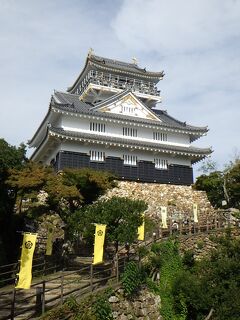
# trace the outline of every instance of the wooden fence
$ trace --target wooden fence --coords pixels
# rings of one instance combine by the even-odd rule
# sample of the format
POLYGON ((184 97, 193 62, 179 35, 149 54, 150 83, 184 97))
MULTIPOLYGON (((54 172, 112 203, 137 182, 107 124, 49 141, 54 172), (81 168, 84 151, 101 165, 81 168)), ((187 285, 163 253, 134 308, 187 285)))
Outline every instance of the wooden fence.
MULTIPOLYGON (((117 256, 115 260, 110 262, 94 266, 91 262, 83 263, 77 270, 71 271, 57 271, 59 266, 55 265, 47 266, 46 260, 40 257, 35 260, 33 271, 33 276, 39 275, 44 276, 40 281, 33 277, 33 284, 29 290, 16 289, 11 287, 5 287, 0 290, 0 320, 11 319, 17 319, 24 315, 24 319, 33 319, 55 306, 63 303, 65 298, 70 295, 83 296, 88 293, 95 291, 97 288, 106 286, 110 282, 118 284, 120 275, 124 270, 127 259, 133 259, 138 260, 137 254, 131 251, 125 250, 123 255, 117 256)), ((150 245, 154 242, 169 238, 171 236, 194 236, 203 233, 217 232, 231 226, 230 220, 213 219, 202 224, 191 222, 187 224, 183 221, 178 221, 178 227, 169 221, 167 229, 159 228, 153 233, 152 237, 141 244, 144 245, 150 245)), ((6 280, 12 279, 12 277, 8 277, 9 273, 5 270, 6 276, 6 280)), ((137 246, 140 244, 134 244, 137 246)))
POLYGON ((120 273, 123 272, 126 262, 126 261, 129 257, 125 256, 114 259, 114 266, 110 263, 99 265, 94 265, 91 263, 83 266, 77 270, 73 271, 62 271, 57 273, 53 276, 44 279, 40 281, 34 281, 29 290, 16 289, 1 291, 0 294, 0 320, 11 319, 16 319, 20 316, 24 315, 24 319, 32 319, 42 314, 51 308, 64 302, 64 298, 72 294, 84 296, 84 295, 94 291, 99 287, 105 286, 110 280, 116 284, 119 282, 120 273))

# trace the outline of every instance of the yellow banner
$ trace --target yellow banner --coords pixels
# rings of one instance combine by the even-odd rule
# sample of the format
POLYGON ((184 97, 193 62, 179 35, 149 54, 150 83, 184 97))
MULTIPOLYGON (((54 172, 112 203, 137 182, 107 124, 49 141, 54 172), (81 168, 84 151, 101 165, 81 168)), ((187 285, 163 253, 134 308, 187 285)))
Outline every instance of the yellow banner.
POLYGON ((53 237, 54 229, 52 226, 48 228, 48 232, 46 246, 46 250, 45 255, 52 255, 52 249, 53 237))
POLYGON ((143 241, 144 241, 145 227, 144 214, 142 214, 143 220, 143 221, 142 225, 138 227, 138 240, 143 241))
POLYGON ((162 228, 167 228, 167 207, 161 206, 161 210, 162 224, 162 228))
POLYGON ((198 206, 195 202, 193 205, 193 210, 194 222, 197 223, 198 223, 198 206))
POLYGON ((93 264, 97 264, 103 262, 103 249, 105 238, 106 225, 98 224, 96 224, 95 230, 95 234, 94 251, 94 255, 93 264))
POLYGON ((29 289, 31 285, 32 275, 32 263, 36 242, 37 234, 30 234, 24 233, 22 247, 20 263, 20 271, 18 275, 18 283, 16 287, 17 288, 25 289, 29 289))

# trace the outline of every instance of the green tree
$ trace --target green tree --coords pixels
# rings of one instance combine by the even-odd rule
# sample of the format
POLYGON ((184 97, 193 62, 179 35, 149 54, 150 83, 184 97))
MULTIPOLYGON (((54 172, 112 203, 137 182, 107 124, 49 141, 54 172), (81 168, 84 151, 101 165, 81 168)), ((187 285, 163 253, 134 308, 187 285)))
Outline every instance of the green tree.
POLYGON ((112 197, 112 198, 99 201, 87 207, 85 211, 85 216, 89 223, 99 223, 107 225, 107 240, 114 243, 116 251, 117 253, 119 244, 123 244, 128 242, 130 244, 137 239, 137 228, 142 224, 143 220, 142 213, 147 209, 147 205, 144 201, 140 200, 132 200, 128 198, 120 197, 112 197))
POLYGON ((46 166, 30 161, 23 166, 19 169, 15 168, 9 170, 10 175, 7 181, 8 185, 15 190, 16 190, 18 198, 17 199, 17 211, 20 215, 23 212, 29 216, 33 216, 34 209, 41 213, 38 196, 41 189, 42 191, 51 177, 55 177, 53 170, 51 167, 46 166), (25 203, 24 208, 23 203, 25 203))
POLYGON ((208 174, 212 172, 217 171, 217 163, 210 158, 206 158, 203 162, 199 169, 197 170, 204 173, 202 174, 208 174))
POLYGON ((97 200, 99 196, 103 195, 107 190, 112 188, 117 185, 114 181, 115 177, 114 175, 108 172, 104 171, 98 171, 93 169, 87 168, 80 169, 64 169, 62 173, 63 179, 63 185, 74 186, 78 189, 82 196, 84 205, 90 204, 97 200))
POLYGON ((239 299, 240 285, 240 276, 239 272, 240 268, 240 239, 234 239, 229 233, 225 237, 215 239, 218 245, 217 250, 213 251, 210 257, 195 263, 194 267, 191 270, 187 269, 178 274, 175 279, 172 293, 175 301, 176 311, 183 300, 187 308, 187 319, 192 320, 203 319, 212 312, 214 319, 219 320, 235 320, 239 319, 240 309, 239 299))
POLYGON ((14 207, 16 199, 16 192, 15 188, 10 188, 6 181, 9 177, 9 170, 13 168, 20 169, 26 161, 26 149, 24 144, 21 144, 18 148, 7 143, 4 139, 0 139, 0 242, 1 250, 0 263, 9 262, 15 258, 17 253, 15 244, 19 241, 16 232, 16 230, 20 228, 21 222, 18 216, 14 215, 14 207), (4 257, 7 259, 4 261, 4 257))
POLYGON ((213 206, 218 207, 222 207, 222 200, 226 200, 229 208, 230 207, 240 208, 240 160, 238 159, 233 160, 235 161, 231 161, 224 171, 214 171, 208 174, 204 174, 198 177, 197 178, 194 187, 197 190, 202 190, 206 191, 209 200, 213 206))
POLYGON ((225 176, 225 184, 227 192, 228 204, 231 207, 239 208, 240 210, 240 160, 236 160, 236 161, 231 167, 231 168, 226 171, 225 176))
POLYGON ((214 171, 216 172, 212 172, 208 175, 204 175, 206 174, 197 177, 194 187, 197 190, 201 190, 206 191, 209 200, 214 207, 221 207, 222 203, 222 201, 225 197, 224 196, 224 188, 223 190, 224 178, 223 173, 220 171, 214 171))
POLYGON ((53 168, 49 166, 45 166, 34 162, 28 162, 21 170, 13 169, 10 171, 10 175, 7 181, 9 185, 16 190, 19 197, 20 207, 19 211, 21 214, 23 199, 26 204, 25 207, 25 215, 34 216, 33 212, 39 215, 45 210, 53 210, 59 213, 64 218, 69 214, 73 213, 77 209, 96 200, 100 195, 104 194, 106 190, 115 186, 114 178, 111 174, 86 168, 82 169, 65 169, 58 173, 54 172, 53 168), (44 203, 39 203, 39 195, 40 191, 46 192, 46 198, 44 203))

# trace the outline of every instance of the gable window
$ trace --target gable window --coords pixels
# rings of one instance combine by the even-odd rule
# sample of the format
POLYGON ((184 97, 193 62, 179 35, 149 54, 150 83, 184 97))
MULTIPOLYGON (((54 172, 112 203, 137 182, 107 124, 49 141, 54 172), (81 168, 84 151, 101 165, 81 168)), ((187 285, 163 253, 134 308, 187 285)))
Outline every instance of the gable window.
POLYGON ((137 129, 133 128, 125 127, 123 127, 123 134, 124 136, 137 137, 137 129))
POLYGON ((157 132, 153 132, 153 140, 163 141, 167 141, 167 133, 158 132, 157 130, 157 132))
POLYGON ((133 155, 130 155, 127 154, 123 155, 124 164, 127 165, 137 165, 137 156, 133 155))
POLYGON ((100 162, 105 161, 105 152, 93 150, 90 150, 90 161, 98 161, 100 162))
POLYGON ((122 113, 134 114, 135 110, 135 107, 130 105, 122 105, 121 108, 122 113))
POLYGON ((101 132, 105 132, 105 124, 103 123, 90 122, 90 131, 101 132))
POLYGON ((157 169, 164 169, 164 170, 168 169, 168 161, 166 159, 162 159, 156 158, 154 160, 156 170, 157 169))

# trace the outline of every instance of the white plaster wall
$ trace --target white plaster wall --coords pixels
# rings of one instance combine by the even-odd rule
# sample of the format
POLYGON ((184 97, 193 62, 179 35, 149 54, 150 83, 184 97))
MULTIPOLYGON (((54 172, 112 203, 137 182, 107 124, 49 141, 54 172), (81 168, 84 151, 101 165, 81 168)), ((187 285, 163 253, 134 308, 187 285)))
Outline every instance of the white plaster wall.
POLYGON ((83 131, 89 131, 89 125, 90 121, 87 119, 82 118, 80 117, 76 117, 64 115, 62 118, 62 127, 66 130, 83 131))
MULTIPOLYGON (((47 154, 48 154, 48 156, 46 161, 46 165, 47 164, 49 165, 52 159, 55 159, 57 154, 58 154, 61 149, 61 145, 59 145, 55 147, 53 151, 52 148, 50 152, 49 150, 47 154)), ((46 155, 46 152, 45 153, 46 155)))
POLYGON ((62 119, 64 119, 60 116, 59 116, 55 118, 53 123, 51 124, 55 127, 60 127, 61 129, 62 125, 62 119))
POLYGON ((123 139, 125 138, 133 140, 151 142, 158 144, 159 143, 168 145, 168 144, 172 145, 181 146, 190 146, 190 139, 188 134, 169 132, 162 130, 157 130, 140 126, 134 125, 132 122, 131 125, 114 122, 103 121, 93 120, 77 117, 67 116, 63 116, 61 125, 63 129, 71 131, 88 133, 96 134, 96 132, 90 131, 90 122, 105 123, 106 128, 104 132, 97 132, 98 135, 109 136, 117 137, 123 139), (153 140, 153 131, 157 131, 167 133, 168 141, 161 141, 153 140), (123 127, 131 127, 137 129, 137 137, 123 136, 123 127))

